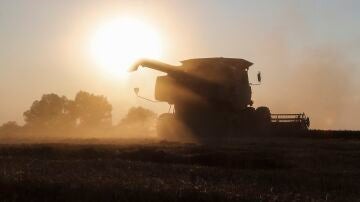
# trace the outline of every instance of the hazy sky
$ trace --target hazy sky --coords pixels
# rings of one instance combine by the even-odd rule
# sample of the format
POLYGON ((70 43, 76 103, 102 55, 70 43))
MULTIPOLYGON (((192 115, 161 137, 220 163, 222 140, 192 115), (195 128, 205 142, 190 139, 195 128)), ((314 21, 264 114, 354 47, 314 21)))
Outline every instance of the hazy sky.
POLYGON ((280 1, 243 1, 239 0, 229 1, 192 0, 170 1, 139 1, 43 0, 0 0, 0 124, 11 119, 22 123, 22 113, 30 107, 32 102, 45 93, 55 93, 73 98, 78 90, 85 90, 93 93, 106 95, 114 107, 114 122, 118 121, 131 106, 139 105, 156 110, 158 113, 167 111, 168 105, 150 103, 134 98, 132 87, 140 87, 144 96, 151 97, 156 74, 151 71, 141 71, 131 75, 128 79, 114 79, 96 66, 89 52, 89 41, 98 26, 116 17, 125 15, 148 22, 160 33, 163 43, 162 60, 174 64, 178 61, 189 58, 222 56, 248 59, 254 63, 251 77, 255 80, 254 73, 261 71, 263 75, 263 85, 253 88, 255 106, 266 105, 275 113, 304 112, 310 116, 313 128, 350 129, 360 129, 360 1, 303 0, 295 1, 284 0, 280 1))

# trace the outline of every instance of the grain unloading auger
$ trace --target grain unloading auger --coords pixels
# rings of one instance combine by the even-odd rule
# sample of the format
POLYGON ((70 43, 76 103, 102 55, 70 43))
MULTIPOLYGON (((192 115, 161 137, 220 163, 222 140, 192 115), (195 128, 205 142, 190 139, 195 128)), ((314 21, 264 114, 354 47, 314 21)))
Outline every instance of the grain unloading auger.
MULTIPOLYGON (((279 130, 307 130, 309 126, 309 118, 302 114, 271 114, 268 107, 261 106, 255 109, 253 106, 251 86, 248 77, 248 71, 252 63, 243 59, 227 58, 201 58, 182 61, 180 66, 175 66, 152 60, 141 60, 132 67, 131 71, 135 71, 141 66, 167 73, 165 76, 158 76, 156 80, 155 93, 155 99, 158 101, 168 102, 170 105, 174 105, 174 112, 162 114, 159 117, 157 127, 159 136, 168 139, 174 138, 186 133, 198 138, 233 136, 239 136, 247 134, 255 134, 279 130)), ((259 72, 257 81, 261 82, 261 76, 259 72)))

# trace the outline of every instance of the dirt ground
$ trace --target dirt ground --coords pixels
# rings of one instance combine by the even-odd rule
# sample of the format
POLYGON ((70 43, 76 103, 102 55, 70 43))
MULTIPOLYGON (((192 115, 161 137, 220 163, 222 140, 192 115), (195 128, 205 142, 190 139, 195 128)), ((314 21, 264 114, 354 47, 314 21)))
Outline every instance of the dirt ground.
POLYGON ((193 144, 185 144, 162 141, 136 141, 114 140, 105 141, 91 140, 80 140, 54 144, 50 143, 42 144, 4 144, 0 146, 0 201, 360 201, 360 138, 315 138, 297 137, 261 138, 235 138, 230 146, 208 146, 193 144))

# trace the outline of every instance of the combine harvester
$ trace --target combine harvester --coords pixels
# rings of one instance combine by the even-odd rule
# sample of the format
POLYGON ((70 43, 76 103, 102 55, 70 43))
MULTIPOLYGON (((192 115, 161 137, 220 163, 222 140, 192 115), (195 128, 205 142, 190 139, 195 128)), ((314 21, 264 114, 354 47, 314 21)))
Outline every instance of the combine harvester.
MULTIPOLYGON (((166 102, 170 105, 169 113, 164 113, 159 116, 157 125, 158 135, 162 138, 170 140, 182 139, 186 134, 190 134, 197 139, 232 137, 244 136, 262 134, 271 134, 281 132, 307 131, 310 124, 309 118, 304 113, 298 114, 271 114, 268 107, 262 106, 255 108, 253 106, 251 85, 259 85, 261 82, 261 73, 257 74, 258 84, 253 84, 249 82, 248 71, 252 63, 243 59, 227 58, 201 58, 182 61, 182 66, 175 66, 152 60, 141 60, 132 67, 130 71, 136 71, 140 66, 146 67, 166 73, 168 75, 156 77, 155 98, 157 101, 166 102), (173 110, 170 109, 174 106, 173 110)), ((144 98, 138 95, 140 89, 134 88, 135 92, 139 97, 144 98)))

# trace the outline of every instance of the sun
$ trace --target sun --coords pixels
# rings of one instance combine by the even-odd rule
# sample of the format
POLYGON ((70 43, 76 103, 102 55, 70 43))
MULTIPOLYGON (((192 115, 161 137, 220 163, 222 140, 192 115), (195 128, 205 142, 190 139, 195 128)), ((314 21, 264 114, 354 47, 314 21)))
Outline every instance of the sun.
POLYGON ((145 22, 129 18, 117 18, 105 23, 98 27, 91 39, 91 55, 99 67, 111 75, 116 76, 124 77, 128 74, 127 71, 132 64, 138 60, 144 58, 159 59, 161 55, 161 43, 159 35, 154 28, 145 22))

